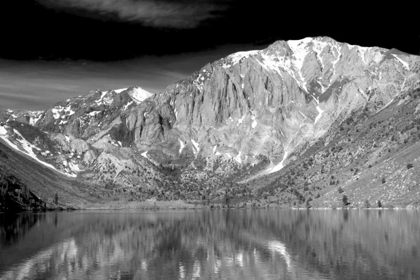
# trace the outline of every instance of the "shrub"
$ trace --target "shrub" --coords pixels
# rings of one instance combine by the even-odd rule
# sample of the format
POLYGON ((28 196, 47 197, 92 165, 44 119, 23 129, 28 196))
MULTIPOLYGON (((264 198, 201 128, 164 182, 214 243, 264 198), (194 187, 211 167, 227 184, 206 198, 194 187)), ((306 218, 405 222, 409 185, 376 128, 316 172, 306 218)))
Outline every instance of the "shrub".
POLYGON ((407 169, 409 169, 413 168, 413 164, 412 163, 408 163, 410 164, 407 164, 407 169))
POLYGON ((338 191, 339 193, 343 193, 344 191, 341 186, 340 188, 339 186, 338 191))
POLYGON ((350 204, 348 201, 348 199, 347 195, 343 195, 342 199, 344 207, 345 206, 346 206, 350 204))
POLYGON ((370 204, 369 200, 365 200, 364 204, 365 208, 370 208, 371 205, 370 204))
POLYGON ((312 198, 308 198, 306 202, 306 207, 309 208, 310 207, 310 203, 312 200, 312 198))
POLYGON ((382 184, 385 184, 386 182, 386 180, 383 176, 382 180, 382 184))

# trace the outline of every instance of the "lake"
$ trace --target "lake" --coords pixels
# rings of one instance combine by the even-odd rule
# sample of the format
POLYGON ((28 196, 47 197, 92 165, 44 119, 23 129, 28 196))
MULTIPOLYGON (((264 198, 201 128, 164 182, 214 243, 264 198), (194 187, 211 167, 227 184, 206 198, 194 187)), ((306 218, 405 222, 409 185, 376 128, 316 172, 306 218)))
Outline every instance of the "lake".
POLYGON ((36 214, 0 214, 0 279, 176 279, 370 279, 420 279, 420 212, 405 210, 282 210, 278 209, 260 210, 255 209, 221 210, 195 210, 112 212, 55 212, 36 214))

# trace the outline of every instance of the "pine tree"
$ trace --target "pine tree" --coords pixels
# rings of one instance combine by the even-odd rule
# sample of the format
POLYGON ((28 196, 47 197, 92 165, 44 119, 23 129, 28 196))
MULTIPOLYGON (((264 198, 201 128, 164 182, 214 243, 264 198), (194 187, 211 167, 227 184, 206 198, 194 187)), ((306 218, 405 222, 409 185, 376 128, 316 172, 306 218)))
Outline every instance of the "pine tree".
POLYGON ((343 200, 343 205, 346 206, 350 204, 348 201, 348 199, 347 195, 343 195, 342 202, 343 200))
POLYGON ((311 207, 310 202, 313 200, 311 199, 313 198, 309 197, 306 202, 306 207, 309 208, 311 207))

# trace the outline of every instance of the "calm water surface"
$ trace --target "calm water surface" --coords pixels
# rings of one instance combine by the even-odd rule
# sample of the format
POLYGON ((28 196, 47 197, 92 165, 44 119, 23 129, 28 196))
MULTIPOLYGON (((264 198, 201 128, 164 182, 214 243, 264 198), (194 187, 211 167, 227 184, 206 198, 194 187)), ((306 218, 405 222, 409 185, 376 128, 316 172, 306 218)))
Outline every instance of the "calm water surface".
POLYGON ((0 214, 0 279, 189 279, 370 279, 420 279, 420 213, 416 211, 376 210, 325 211, 261 210, 222 210, 208 211, 139 212, 83 212, 9 215, 0 214))

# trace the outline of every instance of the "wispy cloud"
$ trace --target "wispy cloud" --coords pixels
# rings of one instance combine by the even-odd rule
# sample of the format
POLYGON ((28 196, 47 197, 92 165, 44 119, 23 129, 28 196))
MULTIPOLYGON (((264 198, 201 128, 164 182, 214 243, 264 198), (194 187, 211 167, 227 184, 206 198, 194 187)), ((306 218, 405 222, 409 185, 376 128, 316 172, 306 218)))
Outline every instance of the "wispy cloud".
POLYGON ((115 16, 120 20, 139 22, 147 26, 160 27, 169 27, 185 29, 197 27, 203 21, 217 17, 222 12, 228 8, 228 3, 233 0, 184 0, 180 1, 162 0, 37 0, 42 4, 52 8, 65 9, 76 11, 85 11, 93 13, 97 16, 101 16, 106 17, 110 15, 115 16))
POLYGON ((83 95, 94 89, 99 89, 103 90, 125 88, 131 86, 140 86, 146 90, 156 93, 163 91, 169 85, 183 79, 207 64, 236 51, 251 50, 260 47, 253 45, 232 45, 196 53, 186 53, 177 55, 157 56, 146 56, 135 59, 111 62, 49 62, 35 61, 31 62, 0 60, 0 111, 8 108, 13 109, 44 110, 58 102, 74 96, 83 95))
POLYGON ((40 110, 47 109, 57 102, 61 101, 74 96, 83 95, 94 89, 100 89, 105 90, 123 88, 131 86, 139 86, 151 92, 158 93, 164 89, 170 84, 184 78, 186 75, 178 71, 165 69, 155 63, 158 58, 147 60, 125 61, 105 64, 99 63, 93 63, 81 64, 76 62, 68 64, 63 64, 55 62, 11 62, 0 60, 0 105, 0 111, 7 109, 19 109, 40 110))

